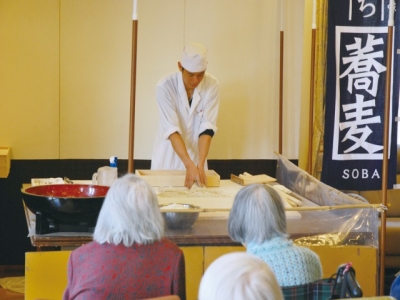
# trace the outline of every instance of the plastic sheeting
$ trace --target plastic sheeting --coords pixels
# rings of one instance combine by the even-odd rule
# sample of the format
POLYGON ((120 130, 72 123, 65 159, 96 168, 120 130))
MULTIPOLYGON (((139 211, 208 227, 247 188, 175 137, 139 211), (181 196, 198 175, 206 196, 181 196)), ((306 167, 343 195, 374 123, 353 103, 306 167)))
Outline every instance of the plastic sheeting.
POLYGON ((321 182, 303 170, 299 168, 281 155, 278 154, 278 162, 276 174, 276 178, 278 182, 289 190, 290 195, 302 201, 304 204, 300 207, 290 209, 297 211, 301 214, 301 220, 292 221, 288 219, 288 231, 297 244, 306 245, 368 245, 378 248, 379 242, 378 230, 379 224, 379 213, 383 208, 378 205, 371 205, 363 198, 355 194, 347 194, 331 187, 321 182))

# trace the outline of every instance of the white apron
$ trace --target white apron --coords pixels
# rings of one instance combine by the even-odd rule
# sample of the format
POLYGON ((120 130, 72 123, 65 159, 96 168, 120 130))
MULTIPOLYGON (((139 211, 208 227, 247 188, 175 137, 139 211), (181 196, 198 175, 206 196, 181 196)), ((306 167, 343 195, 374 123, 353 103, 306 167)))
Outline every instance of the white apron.
MULTIPOLYGON (((159 127, 156 135, 153 152, 151 165, 151 169, 156 170, 185 170, 184 165, 175 152, 169 139, 170 135, 175 132, 180 133, 185 144, 190 158, 197 165, 199 160, 198 153, 198 142, 199 134, 208 129, 212 129, 215 133, 217 129, 216 123, 218 114, 219 102, 219 88, 218 81, 211 75, 206 73, 202 81, 194 91, 192 103, 190 107, 184 86, 181 72, 175 72, 164 77, 157 83, 156 95, 159 111, 159 127)), ((207 162, 204 167, 207 168, 207 162)))

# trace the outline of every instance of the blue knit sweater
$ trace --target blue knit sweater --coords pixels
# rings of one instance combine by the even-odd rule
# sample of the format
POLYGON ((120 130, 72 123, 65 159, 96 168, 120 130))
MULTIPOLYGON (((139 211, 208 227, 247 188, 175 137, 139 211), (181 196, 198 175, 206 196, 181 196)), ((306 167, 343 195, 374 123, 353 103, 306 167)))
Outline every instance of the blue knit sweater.
POLYGON ((287 286, 300 285, 312 282, 322 278, 322 267, 318 255, 308 248, 294 245, 292 241, 282 237, 276 237, 261 244, 249 243, 247 246, 247 252, 261 258, 263 260, 268 264, 274 273, 280 286, 287 286))

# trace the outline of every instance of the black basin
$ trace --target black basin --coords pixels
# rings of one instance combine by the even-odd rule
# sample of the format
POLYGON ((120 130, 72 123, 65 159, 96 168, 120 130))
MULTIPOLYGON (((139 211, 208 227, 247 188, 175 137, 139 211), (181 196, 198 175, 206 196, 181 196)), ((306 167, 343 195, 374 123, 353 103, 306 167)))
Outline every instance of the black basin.
POLYGON ((45 185, 26 188, 21 190, 23 201, 30 211, 36 214, 36 216, 40 215, 44 218, 48 218, 58 223, 69 224, 95 223, 108 190, 108 186, 73 184, 55 184, 53 185, 45 185))

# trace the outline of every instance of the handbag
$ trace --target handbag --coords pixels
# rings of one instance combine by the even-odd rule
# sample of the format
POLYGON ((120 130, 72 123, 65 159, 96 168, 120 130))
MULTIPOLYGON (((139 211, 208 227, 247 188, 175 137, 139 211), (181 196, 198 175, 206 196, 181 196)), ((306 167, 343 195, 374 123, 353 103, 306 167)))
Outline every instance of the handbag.
POLYGON ((341 288, 341 284, 337 284, 336 280, 333 278, 328 278, 319 280, 306 284, 294 286, 288 286, 282 287, 283 296, 285 300, 318 300, 337 299, 336 297, 340 292, 341 288))
POLYGON ((355 278, 355 271, 350 262, 339 266, 338 271, 329 278, 319 280, 306 284, 294 286, 286 286, 281 288, 285 300, 326 300, 333 299, 354 298, 358 298, 362 297, 362 291, 358 283, 355 278))

